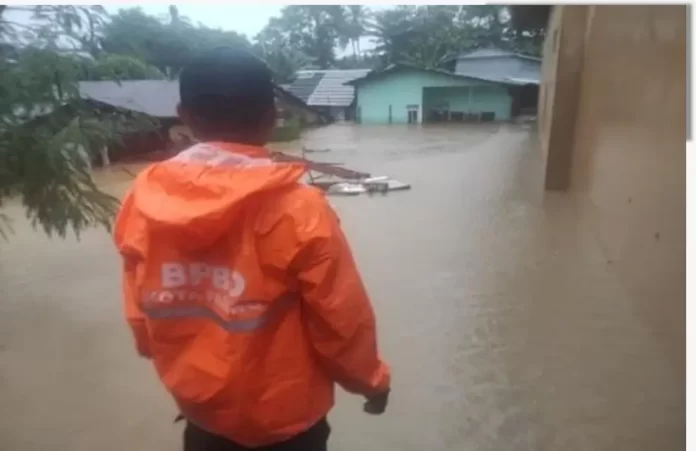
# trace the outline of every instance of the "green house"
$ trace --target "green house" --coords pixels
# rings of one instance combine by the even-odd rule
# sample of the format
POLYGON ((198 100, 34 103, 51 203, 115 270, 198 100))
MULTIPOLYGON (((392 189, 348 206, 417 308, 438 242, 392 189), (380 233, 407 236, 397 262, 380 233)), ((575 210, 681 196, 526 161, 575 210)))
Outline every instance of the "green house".
POLYGON ((511 119, 516 100, 524 88, 522 83, 512 81, 508 82, 491 81, 476 77, 432 69, 425 69, 403 64, 397 64, 380 71, 374 71, 363 77, 346 83, 354 86, 356 91, 356 122, 366 124, 415 123, 430 122, 505 121, 511 119))

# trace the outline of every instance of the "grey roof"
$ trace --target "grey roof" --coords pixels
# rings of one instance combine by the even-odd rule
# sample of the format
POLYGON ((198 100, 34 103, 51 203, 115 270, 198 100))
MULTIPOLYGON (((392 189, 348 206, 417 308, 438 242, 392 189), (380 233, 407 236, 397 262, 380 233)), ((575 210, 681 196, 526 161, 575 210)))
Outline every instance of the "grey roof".
MULTIPOLYGON (((122 82, 108 81, 87 81, 79 83, 79 90, 81 97, 90 99, 110 105, 142 113, 159 118, 172 118, 177 116, 176 108, 179 101, 178 80, 131 80, 122 82)), ((291 96, 295 94, 290 91, 285 92, 281 89, 276 91, 277 95, 291 96)), ((300 98, 300 103, 306 104, 305 99, 300 98)))
POLYGON ((512 56, 516 55, 512 52, 511 52, 495 48, 487 48, 485 49, 480 49, 467 53, 460 55, 458 59, 467 58, 483 58, 491 57, 512 56))
POLYGON ((287 90, 297 97, 301 99, 305 102, 308 102, 309 98, 316 88, 318 84, 323 77, 323 74, 317 73, 305 72, 297 73, 297 77, 287 90))
POLYGON ((487 48, 458 56, 455 74, 470 76, 488 80, 516 84, 539 84, 541 64, 541 59, 493 48, 487 48))
POLYGON ((179 100, 178 81, 162 80, 136 80, 119 82, 111 81, 95 81, 79 82, 79 88, 80 94, 83 98, 87 98, 114 106, 146 114, 154 117, 163 118, 176 117, 176 107, 179 100))
POLYGON ((459 74, 440 69, 428 69, 407 63, 392 64, 381 70, 374 70, 367 74, 363 77, 349 81, 348 84, 355 86, 384 77, 396 72, 403 71, 418 71, 438 74, 457 79, 470 79, 491 83, 509 85, 520 85, 529 84, 528 80, 510 78, 498 80, 494 80, 474 75, 459 74))
POLYGON ((371 71, 364 69, 357 69, 355 70, 306 70, 297 72, 297 77, 290 90, 294 94, 306 101, 311 106, 325 106, 346 107, 351 105, 354 100, 355 95, 354 86, 344 84, 350 81, 362 77, 371 71), (306 90, 312 89, 310 93, 306 94, 306 90), (301 96, 307 95, 306 100, 301 96), (302 93, 298 91, 304 89, 302 93))
POLYGON ((529 60, 534 61, 540 62, 543 60, 540 58, 534 57, 500 49, 493 47, 488 48, 480 49, 470 52, 461 54, 456 59, 469 59, 490 58, 511 57, 529 60))

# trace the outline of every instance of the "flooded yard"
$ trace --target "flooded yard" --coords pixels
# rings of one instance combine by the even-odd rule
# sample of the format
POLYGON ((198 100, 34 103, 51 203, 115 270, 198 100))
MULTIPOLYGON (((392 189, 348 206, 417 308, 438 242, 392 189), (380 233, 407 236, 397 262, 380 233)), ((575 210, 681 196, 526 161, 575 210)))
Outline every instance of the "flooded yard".
MULTIPOLYGON (((331 152, 311 155, 318 160, 345 162, 351 168, 389 176, 413 185, 413 190, 372 197, 330 198, 342 220, 377 311, 382 352, 393 368, 394 384, 390 408, 378 419, 361 413, 361 400, 342 394, 332 415, 331 450, 421 451, 425 450, 646 451, 684 449, 685 437, 684 388, 625 289, 620 285, 569 195, 543 193, 543 164, 530 131, 516 126, 408 127, 367 127, 337 125, 309 132, 304 144, 313 149, 332 148, 331 152)), ((119 263, 109 236, 98 229, 85 234, 81 240, 50 240, 18 219, 15 237, 0 246, 0 449, 10 451, 165 450, 180 449, 180 425, 172 424, 177 411, 147 362, 137 358, 121 314, 119 263)), ((108 181, 110 189, 121 192, 127 184, 116 177, 108 181)))

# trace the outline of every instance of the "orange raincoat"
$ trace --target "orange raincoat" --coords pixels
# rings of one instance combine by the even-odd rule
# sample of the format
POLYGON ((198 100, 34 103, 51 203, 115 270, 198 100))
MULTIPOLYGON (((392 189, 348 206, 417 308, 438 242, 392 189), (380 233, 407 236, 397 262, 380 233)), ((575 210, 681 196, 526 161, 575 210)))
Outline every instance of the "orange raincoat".
POLYGON ((123 258, 125 312, 141 354, 151 357, 159 375, 187 419, 208 431, 252 448, 282 441, 305 431, 327 414, 334 402, 334 382, 353 393, 368 395, 384 391, 389 385, 389 368, 378 358, 373 311, 337 218, 322 193, 299 182, 305 170, 302 165, 272 162, 263 148, 223 143, 198 144, 165 162, 152 165, 137 177, 131 191, 125 198, 115 225, 115 241, 123 258))

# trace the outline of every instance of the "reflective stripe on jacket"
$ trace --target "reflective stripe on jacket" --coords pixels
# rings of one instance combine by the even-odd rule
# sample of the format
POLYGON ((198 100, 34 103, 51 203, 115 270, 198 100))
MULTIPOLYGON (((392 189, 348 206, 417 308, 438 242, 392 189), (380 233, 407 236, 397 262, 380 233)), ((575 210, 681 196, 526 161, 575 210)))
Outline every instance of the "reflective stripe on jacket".
POLYGON ((307 429, 327 414, 334 402, 334 382, 354 393, 367 395, 385 390, 389 384, 389 371, 378 355, 373 311, 338 220, 321 192, 299 183, 305 169, 301 165, 272 162, 263 148, 223 143, 198 144, 167 161, 150 166, 139 175, 124 200, 115 225, 114 238, 123 260, 125 314, 141 353, 150 355, 160 377, 185 416, 202 428, 252 448, 285 440, 307 429))

